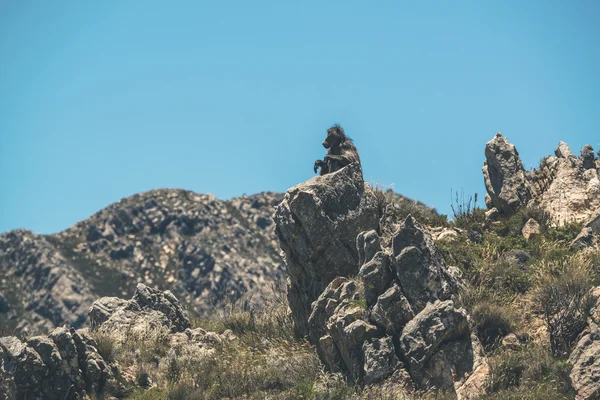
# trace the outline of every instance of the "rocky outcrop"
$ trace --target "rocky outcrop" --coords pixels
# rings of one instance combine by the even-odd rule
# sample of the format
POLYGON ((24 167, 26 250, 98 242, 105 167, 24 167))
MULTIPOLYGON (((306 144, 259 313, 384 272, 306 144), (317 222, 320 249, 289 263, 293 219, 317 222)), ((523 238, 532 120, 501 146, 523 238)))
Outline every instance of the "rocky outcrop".
POLYGON ((132 299, 128 301, 113 297, 105 297, 96 301, 88 312, 91 328, 113 332, 142 331, 146 329, 153 329, 161 327, 167 328, 172 332, 182 332, 191 327, 191 323, 177 298, 168 290, 163 292, 146 286, 138 283, 136 291, 132 299))
POLYGON ((591 311, 588 320, 588 326, 581 335, 569 358, 572 368, 570 376, 573 388, 577 391, 577 400, 597 399, 600 395, 600 287, 596 287, 590 292, 595 304, 591 311))
POLYGON ((378 224, 378 202, 372 189, 364 182, 360 164, 354 163, 334 173, 316 177, 288 190, 282 202, 277 207, 274 214, 277 235, 284 254, 289 278, 288 298, 297 334, 303 336, 308 334, 308 319, 311 313, 311 304, 335 277, 355 275, 358 271, 359 256, 355 244, 359 232, 376 228, 378 224))
MULTIPOLYGON (((525 171, 515 146, 500 134, 496 134, 495 138, 486 144, 485 153, 486 157, 483 172, 487 192, 486 201, 491 215, 497 211, 501 214, 510 215, 519 208, 527 205, 541 207, 550 217, 554 225, 560 226, 572 222, 586 224, 600 208, 600 163, 596 158, 592 146, 587 145, 582 149, 580 157, 574 156, 567 144, 561 141, 555 151, 555 156, 544 158, 537 169, 529 172, 525 171)), ((588 235, 590 232, 581 232, 588 235)))
POLYGON ((518 152, 515 146, 509 142, 501 133, 497 133, 494 139, 487 143, 485 147, 485 152, 486 160, 483 167, 483 172, 485 184, 487 192, 486 199, 486 203, 490 209, 494 207, 502 214, 508 214, 513 212, 531 199, 531 194, 529 186, 527 182, 524 168, 518 152))
POLYGON ((472 398, 484 392, 488 368, 481 345, 471 331, 467 314, 464 310, 456 307, 452 299, 457 293, 457 283, 446 267, 431 236, 410 216, 399 224, 389 247, 382 247, 375 230, 363 232, 357 237, 358 258, 363 262, 356 280, 338 276, 333 280, 313 304, 308 322, 309 340, 316 345, 320 358, 329 370, 344 373, 354 382, 368 385, 405 376, 404 386, 426 389, 437 388, 453 392, 460 398, 472 398))
MULTIPOLYGON (((551 217, 556 225, 562 225, 570 222, 587 223, 600 208, 600 175, 596 165, 593 149, 588 145, 583 148, 580 158, 571 155, 563 156, 566 151, 558 152, 562 156, 546 158, 538 170, 531 174, 531 185, 537 187, 537 193, 534 199, 535 204, 540 205, 551 217), (539 183, 540 171, 545 171, 545 184, 539 183)), ((567 146, 563 142, 563 147, 567 146)))
POLYGON ((163 189, 135 195, 110 206, 62 233, 42 236, 22 229, 0 234, 0 291, 4 300, 0 302, 0 327, 29 334, 45 333, 65 324, 77 328, 85 326, 87 311, 95 299, 103 296, 132 297, 138 282, 168 289, 199 316, 206 316, 227 301, 251 302, 259 306, 276 282, 283 278, 284 271, 271 214, 284 195, 275 193, 264 193, 221 201, 210 195, 202 195, 183 190, 163 189))
POLYGON ((108 394, 122 398, 128 391, 127 386, 121 376, 118 368, 106 362, 98 352, 98 345, 86 329, 78 330, 63 328, 56 328, 47 336, 37 336, 23 341, 14 336, 0 338, 0 397, 8 399, 57 400, 71 400, 84 398, 85 394, 102 396, 108 394))
MULTIPOLYGON (((134 337, 153 341, 159 333, 161 342, 170 349, 177 349, 180 362, 184 362, 187 356, 197 359, 210 355, 216 344, 236 339, 229 330, 220 335, 200 329, 191 329, 191 324, 180 302, 168 291, 161 291, 139 284, 132 299, 104 298, 95 301, 89 312, 92 329, 56 328, 48 335, 32 337, 24 341, 14 336, 0 338, 0 399, 65 400, 98 398, 124 398, 138 385, 131 376, 122 372, 119 363, 104 346, 104 352, 96 339, 109 340, 112 348, 134 337), (102 355, 108 356, 112 359, 104 359, 102 355)), ((157 360, 155 367, 163 367, 157 360)))

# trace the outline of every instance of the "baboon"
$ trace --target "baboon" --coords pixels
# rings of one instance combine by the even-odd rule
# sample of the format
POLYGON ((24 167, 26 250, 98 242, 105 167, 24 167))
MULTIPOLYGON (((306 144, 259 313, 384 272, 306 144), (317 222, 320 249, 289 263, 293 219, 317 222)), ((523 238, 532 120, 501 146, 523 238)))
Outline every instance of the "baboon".
POLYGON ((327 136, 322 144, 328 151, 323 160, 315 160, 314 169, 315 174, 320 167, 320 175, 323 175, 334 172, 354 162, 360 162, 360 158, 353 142, 345 133, 342 127, 336 124, 327 130, 327 136))

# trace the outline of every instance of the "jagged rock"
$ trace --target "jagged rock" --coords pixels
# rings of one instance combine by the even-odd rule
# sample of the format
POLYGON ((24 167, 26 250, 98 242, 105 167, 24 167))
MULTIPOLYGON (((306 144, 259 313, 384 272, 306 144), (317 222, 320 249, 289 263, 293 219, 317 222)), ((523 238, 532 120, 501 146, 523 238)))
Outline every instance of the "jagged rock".
POLYGON ((525 171, 519 155, 514 145, 510 143, 498 132, 494 139, 487 143, 485 149, 486 160, 483 167, 483 171, 486 188, 488 196, 486 198, 489 208, 496 207, 501 214, 509 214, 528 202, 531 198, 531 192, 526 180, 525 171))
POLYGON ((540 206, 545 212, 549 214, 554 225, 560 226, 570 222, 585 223, 600 209, 600 177, 598 169, 594 167, 593 150, 586 146, 582 152, 582 156, 578 158, 574 156, 562 157, 546 160, 539 169, 530 175, 531 187, 536 187, 536 193, 533 199, 533 203, 540 206))
POLYGON ((470 332, 467 315, 465 311, 461 309, 456 309, 452 300, 446 301, 437 301, 434 303, 430 303, 405 326, 400 337, 400 349, 409 361, 409 365, 411 373, 415 373, 422 370, 427 362, 431 359, 432 355, 439 349, 442 344, 469 337, 470 332))
POLYGON ((5 298, 1 292, 0 293, 0 313, 6 313, 10 310, 8 302, 5 298))
POLYGON ((378 339, 374 339, 363 344, 362 350, 364 354, 364 380, 365 384, 370 385, 381 381, 392 375, 400 363, 394 351, 394 346, 390 337, 386 337, 378 339))
POLYGON ((446 271, 445 264, 431 236, 423 230, 413 217, 409 215, 402 223, 392 239, 392 253, 394 257, 394 262, 393 266, 400 286, 407 299, 416 313, 420 312, 429 301, 450 299, 452 295, 456 293, 456 287, 455 283, 446 271))
POLYGON ((586 228, 590 228, 594 234, 596 234, 600 235, 600 208, 591 218, 586 224, 585 226, 586 228))
POLYGON ((596 169, 595 155, 592 147, 589 143, 583 147, 583 148, 581 152, 582 168, 586 170, 591 169, 596 169))
POLYGON ((571 243, 569 247, 582 249, 594 246, 594 233, 592 229, 588 227, 584 227, 575 239, 571 243))
POLYGON ((368 305, 372 305, 376 302, 378 297, 387 289, 391 280, 392 272, 390 267, 392 262, 390 255, 382 251, 379 251, 366 263, 360 268, 358 276, 361 278, 364 289, 365 298, 368 305))
POLYGON ((369 385, 379 382, 385 386, 398 381, 404 387, 416 387, 427 390, 435 387, 453 392, 460 398, 475 398, 485 393, 485 384, 489 371, 481 345, 471 332, 465 311, 455 307, 451 298, 457 293, 459 273, 451 274, 440 256, 433 238, 409 215, 404 221, 396 224, 397 229, 391 238, 379 238, 372 232, 360 233, 357 242, 361 260, 365 261, 359 272, 360 283, 344 277, 335 278, 312 305, 308 338, 316 347, 321 360, 330 371, 343 372, 352 382, 369 385), (399 359, 407 360, 410 378, 399 359), (365 242, 378 244, 366 249, 365 242), (389 243, 389 247, 380 248, 382 243, 389 243))
POLYGON ((149 327, 165 327, 174 332, 182 332, 191 327, 191 323, 177 298, 169 290, 162 292, 139 283, 132 299, 128 301, 120 299, 108 297, 97 300, 89 310, 89 317, 92 328, 100 328, 106 331, 117 331, 126 332, 130 330, 135 331, 142 331, 149 327))
POLYGON ((207 316, 231 301, 250 302, 259 308, 271 294, 273 285, 283 279, 284 266, 271 217, 274 207, 283 199, 283 194, 268 192, 222 201, 210 195, 202 195, 183 190, 161 189, 134 195, 110 206, 63 232, 50 235, 39 235, 23 230, 0 233, 0 291, 10 303, 10 311, 0 314, 0 325, 11 331, 18 327, 18 332, 33 334, 47 333, 56 327, 66 324, 78 328, 85 326, 87 311, 95 299, 106 296, 131 298, 138 282, 159 286, 172 292, 197 316, 207 316))
POLYGON ((530 218, 525 224, 522 229, 522 233, 523 237, 527 240, 534 236, 538 236, 540 233, 540 226, 538 222, 534 219, 530 218))
POLYGON ((389 335, 399 335, 406 323, 412 319, 415 315, 410 304, 402 292, 399 286, 394 283, 386 292, 379 296, 376 303, 372 309, 371 314, 371 320, 378 326, 383 328, 389 335))
POLYGON ((359 258, 356 246, 356 238, 359 233, 377 228, 378 224, 378 202, 373 190, 364 182, 360 164, 354 163, 334 173, 315 177, 288 190, 283 200, 277 207, 274 214, 277 235, 284 253, 289 279, 288 297, 297 335, 303 336, 308 333, 307 321, 311 311, 311 304, 335 277, 357 275, 359 258))
POLYGON ((15 337, 0 337, 0 378, 0 394, 9 399, 56 400, 71 400, 83 398, 86 394, 99 396, 112 395, 122 398, 128 390, 121 380, 118 369, 109 366, 97 352, 97 343, 83 330, 75 331, 74 329, 56 328, 50 335, 33 337, 24 342, 15 337))
POLYGON ((597 399, 600 395, 600 291, 600 287, 595 287, 590 291, 591 296, 595 303, 591 310, 588 320, 588 327, 583 332, 569 357, 569 363, 573 366, 570 375, 572 385, 577 393, 577 400, 597 399))
POLYGON ((366 322, 366 311, 361 304, 360 292, 356 282, 339 277, 332 281, 325 290, 313 304, 312 311, 308 321, 309 331, 308 337, 311 342, 317 346, 317 351, 321 359, 330 370, 335 372, 342 371, 348 373, 350 378, 355 381, 360 380, 362 373, 363 354, 361 350, 364 341, 373 338, 377 330, 376 327, 366 322))
POLYGON ((567 143, 560 141, 557 148, 555 152, 556 157, 563 158, 568 158, 573 155, 567 143))

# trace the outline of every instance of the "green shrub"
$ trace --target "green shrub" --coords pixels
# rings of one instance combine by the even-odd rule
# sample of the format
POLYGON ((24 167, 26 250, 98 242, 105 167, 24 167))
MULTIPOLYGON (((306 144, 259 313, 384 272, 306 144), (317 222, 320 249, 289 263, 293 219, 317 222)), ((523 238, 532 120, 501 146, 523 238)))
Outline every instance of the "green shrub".
POLYGON ((115 359, 115 354, 116 342, 115 338, 108 334, 96 331, 92 331, 92 335, 97 345, 97 350, 100 355, 107 363, 112 363, 115 359))
POLYGON ((584 269, 573 267, 568 267, 565 271, 556 275, 550 273, 541 277, 538 283, 534 297, 538 306, 542 311, 548 327, 552 352, 556 355, 565 356, 569 354, 574 342, 585 327, 590 310, 593 305, 593 299, 589 292, 592 286, 588 272, 584 269))
POLYGON ((573 393, 569 376, 570 368, 567 362, 561 359, 554 358, 548 350, 539 345, 532 345, 519 351, 510 351, 502 353, 490 359, 490 375, 488 381, 488 389, 494 398, 498 399, 515 397, 501 397, 508 396, 511 392, 526 394, 526 397, 516 397, 517 398, 545 399, 554 398, 573 398, 573 393))
POLYGON ((471 313, 474 329, 482 343, 487 349, 491 349, 497 345, 505 335, 513 332, 513 327, 512 322, 514 319, 510 312, 505 308, 488 302, 477 304, 471 313))

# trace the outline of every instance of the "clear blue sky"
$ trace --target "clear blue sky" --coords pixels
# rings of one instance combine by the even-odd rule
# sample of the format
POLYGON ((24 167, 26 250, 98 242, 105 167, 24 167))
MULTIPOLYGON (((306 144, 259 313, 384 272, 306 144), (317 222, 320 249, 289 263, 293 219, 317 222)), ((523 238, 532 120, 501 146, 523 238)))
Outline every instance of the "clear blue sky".
POLYGON ((481 171, 485 143, 501 130, 517 146, 527 167, 553 152, 559 140, 566 140, 576 152, 586 143, 600 148, 600 1, 294 1, 56 1, 0 0, 0 232, 21 227, 42 233, 58 232, 125 196, 155 188, 182 188, 226 198, 268 190, 281 191, 312 176, 312 164, 326 152, 320 144, 329 125, 339 122, 358 145, 367 181, 394 186, 396 191, 449 212, 451 188, 485 194, 481 171))

